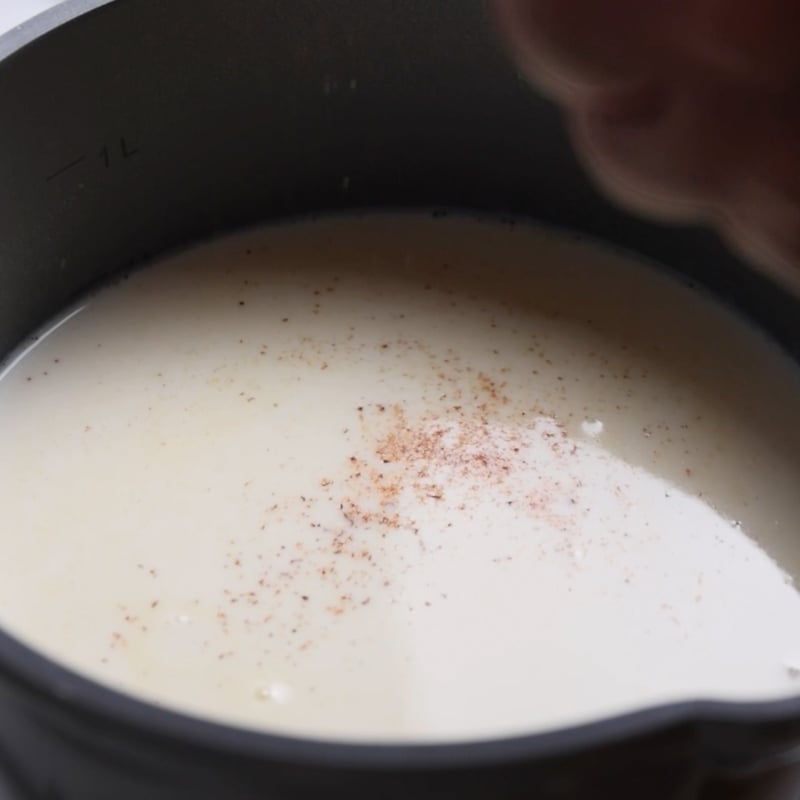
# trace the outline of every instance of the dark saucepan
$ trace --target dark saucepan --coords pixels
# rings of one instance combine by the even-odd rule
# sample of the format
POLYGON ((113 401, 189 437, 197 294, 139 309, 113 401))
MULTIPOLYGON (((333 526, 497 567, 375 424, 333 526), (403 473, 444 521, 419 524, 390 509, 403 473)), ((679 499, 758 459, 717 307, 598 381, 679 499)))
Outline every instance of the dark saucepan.
MULTIPOLYGON (((353 207, 452 207, 528 215, 588 233, 656 258, 706 286, 762 325, 795 357, 800 356, 800 303, 729 258, 709 234, 656 227, 628 218, 597 197, 574 162, 554 109, 533 95, 500 50, 480 3, 461 0, 172 0, 74 0, 0 39, 0 355, 91 283, 171 247, 266 218, 353 207), (336 90, 355 78, 358 92, 336 90)), ((639 798, 791 797, 785 765, 800 762, 800 697, 783 702, 673 704, 576 728, 509 740, 450 746, 348 746, 263 735, 194 720, 128 699, 75 676, 0 633, 0 773, 22 798, 148 798, 403 798, 639 798)))

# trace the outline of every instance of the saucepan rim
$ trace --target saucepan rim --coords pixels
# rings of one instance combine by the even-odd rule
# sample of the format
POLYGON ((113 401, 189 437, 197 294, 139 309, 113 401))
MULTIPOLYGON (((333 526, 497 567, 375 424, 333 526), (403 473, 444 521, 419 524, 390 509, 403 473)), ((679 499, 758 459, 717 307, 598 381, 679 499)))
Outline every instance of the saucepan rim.
POLYGON ((763 724, 797 723, 800 729, 800 695, 764 701, 738 701, 693 699, 643 707, 631 712, 603 717, 590 722, 500 738, 451 741, 373 743, 286 735, 231 725, 158 706, 93 681, 42 654, 0 629, 0 678, 19 691, 95 725, 115 727, 140 738, 183 747, 188 745, 220 754, 299 764, 310 764, 369 769, 424 769, 483 766, 569 755, 632 741, 683 726, 721 725, 750 727, 763 724))

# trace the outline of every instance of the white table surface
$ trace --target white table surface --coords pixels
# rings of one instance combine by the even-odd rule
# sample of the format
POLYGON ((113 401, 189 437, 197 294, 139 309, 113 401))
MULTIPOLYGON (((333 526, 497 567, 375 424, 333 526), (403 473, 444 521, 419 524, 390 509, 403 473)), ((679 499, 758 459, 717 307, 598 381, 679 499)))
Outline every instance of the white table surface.
POLYGON ((0 34, 5 32, 20 24, 26 20, 51 7, 59 4, 60 0, 0 0, 0 34))

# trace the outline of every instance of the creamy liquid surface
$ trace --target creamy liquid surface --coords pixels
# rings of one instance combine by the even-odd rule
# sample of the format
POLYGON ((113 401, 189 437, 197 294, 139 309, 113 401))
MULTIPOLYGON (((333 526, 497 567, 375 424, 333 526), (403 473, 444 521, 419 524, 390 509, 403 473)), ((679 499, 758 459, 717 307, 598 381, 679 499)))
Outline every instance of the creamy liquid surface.
POLYGON ((800 596, 789 575, 800 572, 799 371, 753 330, 696 293, 633 261, 529 226, 411 215, 294 224, 230 237, 168 259, 91 297, 24 355, 8 363, 0 383, 0 621, 12 634, 84 674, 143 698, 205 717, 283 733, 366 740, 457 740, 536 731, 679 699, 761 700, 800 694, 800 596))

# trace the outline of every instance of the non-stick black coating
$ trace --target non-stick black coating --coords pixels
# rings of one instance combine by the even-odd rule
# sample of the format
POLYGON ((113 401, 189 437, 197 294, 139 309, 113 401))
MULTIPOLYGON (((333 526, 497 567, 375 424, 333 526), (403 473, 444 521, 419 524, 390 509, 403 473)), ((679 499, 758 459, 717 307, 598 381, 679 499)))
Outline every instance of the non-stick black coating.
MULTIPOLYGON (((712 289, 764 325, 793 355, 800 355, 800 315, 797 302, 729 258, 709 234, 660 228, 633 220, 610 207, 590 188, 572 156, 555 111, 522 83, 495 40, 480 3, 463 0, 229 0, 76 0, 0 40, 0 132, 0 354, 9 350, 88 285, 162 251, 266 218, 360 207, 457 207, 496 213, 520 213, 580 230, 655 257, 712 289)), ((169 798, 294 800, 301 798, 571 798, 676 798, 734 796, 707 783, 708 774, 766 773, 800 745, 800 700, 746 705, 691 703, 650 710, 581 728, 506 741, 449 747, 357 747, 291 740, 229 729, 156 710, 72 676, 0 633, 0 767, 23 797, 132 800, 169 798)), ((784 797, 757 776, 753 798, 784 797)))

